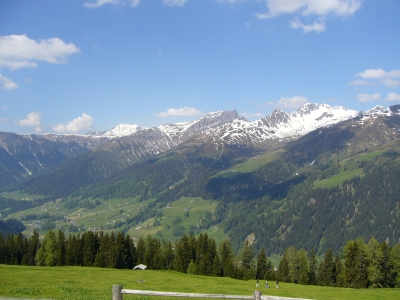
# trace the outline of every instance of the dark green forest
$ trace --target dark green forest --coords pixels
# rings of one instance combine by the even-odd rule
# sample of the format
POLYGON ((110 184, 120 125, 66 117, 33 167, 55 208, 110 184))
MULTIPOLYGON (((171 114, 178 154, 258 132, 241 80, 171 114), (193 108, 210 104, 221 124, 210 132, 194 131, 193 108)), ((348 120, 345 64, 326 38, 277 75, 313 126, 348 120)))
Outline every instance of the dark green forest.
POLYGON ((298 250, 292 246, 286 248, 277 270, 273 266, 263 247, 256 256, 252 246, 248 240, 243 243, 237 256, 234 255, 230 242, 226 239, 217 247, 215 240, 202 233, 197 237, 184 235, 175 244, 148 235, 135 240, 121 232, 119 234, 87 231, 80 235, 71 235, 67 238, 60 229, 57 234, 50 229, 41 241, 36 231, 28 238, 24 238, 22 234, 16 235, 0 236, 0 264, 50 266, 91 266, 105 268, 131 269, 137 264, 144 264, 151 270, 174 270, 178 272, 208 276, 229 277, 240 279, 274 280, 309 285, 317 285, 356 288, 377 288, 400 287, 400 243, 390 247, 385 241, 380 243, 374 237, 366 244, 362 238, 348 241, 335 256, 330 248, 324 254, 322 260, 318 263, 314 249, 309 254, 303 249, 298 250))

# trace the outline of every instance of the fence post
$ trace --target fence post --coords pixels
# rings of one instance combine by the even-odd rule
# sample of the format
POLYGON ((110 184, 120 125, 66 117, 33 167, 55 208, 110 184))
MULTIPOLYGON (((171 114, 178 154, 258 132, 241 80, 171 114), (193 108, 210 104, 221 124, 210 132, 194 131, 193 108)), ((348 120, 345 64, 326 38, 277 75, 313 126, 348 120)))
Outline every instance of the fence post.
POLYGON ((112 292, 113 296, 112 297, 113 300, 122 300, 122 296, 121 289, 122 291, 122 286, 118 285, 113 285, 112 292))
POLYGON ((254 300, 261 300, 261 298, 262 292, 258 290, 257 290, 255 291, 254 292, 254 300))

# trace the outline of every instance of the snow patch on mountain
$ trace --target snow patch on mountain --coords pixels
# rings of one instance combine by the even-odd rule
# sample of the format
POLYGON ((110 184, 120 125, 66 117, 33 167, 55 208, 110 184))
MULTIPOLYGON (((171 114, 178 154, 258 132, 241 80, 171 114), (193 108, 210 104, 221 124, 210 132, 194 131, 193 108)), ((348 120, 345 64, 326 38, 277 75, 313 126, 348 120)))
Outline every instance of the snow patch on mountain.
POLYGON ((133 134, 140 130, 146 129, 147 128, 134 124, 133 125, 127 124, 120 124, 107 131, 94 133, 90 135, 96 138, 107 138, 109 139, 121 137, 128 136, 133 134))
POLYGON ((396 114, 400 114, 398 112, 396 113, 392 111, 390 107, 386 107, 379 105, 378 105, 369 110, 358 113, 360 114, 358 115, 364 119, 380 115, 383 116, 391 116, 396 114))
POLYGON ((357 116, 358 112, 341 106, 332 107, 326 104, 321 104, 307 103, 298 110, 288 114, 280 110, 276 110, 269 115, 259 120, 252 122, 247 122, 243 120, 236 120, 230 124, 226 125, 221 128, 217 129, 220 139, 225 141, 230 144, 237 144, 248 143, 257 144, 269 140, 285 140, 295 138, 306 134, 318 128, 328 126, 351 118, 357 116))

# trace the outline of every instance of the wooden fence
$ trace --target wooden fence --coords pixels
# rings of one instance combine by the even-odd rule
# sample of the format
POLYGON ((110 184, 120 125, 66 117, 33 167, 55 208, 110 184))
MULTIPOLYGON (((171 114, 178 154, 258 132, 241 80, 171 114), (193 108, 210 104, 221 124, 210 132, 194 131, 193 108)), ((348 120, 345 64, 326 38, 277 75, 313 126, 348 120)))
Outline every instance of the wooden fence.
POLYGON ((122 300, 122 294, 145 295, 149 296, 170 297, 174 297, 197 298, 208 298, 231 299, 240 299, 263 300, 308 300, 306 299, 294 298, 290 298, 274 296, 262 296, 262 291, 254 291, 253 296, 237 295, 211 294, 204 294, 186 293, 168 292, 156 291, 138 290, 134 290, 122 289, 122 286, 118 285, 113 285, 112 293, 113 295, 113 300, 122 300))

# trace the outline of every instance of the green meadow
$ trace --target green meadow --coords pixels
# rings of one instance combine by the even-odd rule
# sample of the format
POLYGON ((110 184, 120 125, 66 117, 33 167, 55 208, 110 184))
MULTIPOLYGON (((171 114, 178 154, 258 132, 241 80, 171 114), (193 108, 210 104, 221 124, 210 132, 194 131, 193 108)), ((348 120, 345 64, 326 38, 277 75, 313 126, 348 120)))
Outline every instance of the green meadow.
MULTIPOLYGON (((178 238, 173 235, 174 221, 179 220, 176 224, 182 225, 185 229, 186 234, 191 227, 197 232, 206 233, 212 238, 219 242, 223 241, 225 237, 223 230, 216 226, 212 226, 206 229, 201 229, 200 225, 206 221, 206 216, 210 216, 214 213, 218 201, 204 200, 200 198, 187 198, 185 197, 159 209, 162 213, 162 217, 156 217, 150 218, 137 226, 126 228, 125 223, 126 219, 137 215, 151 200, 143 201, 139 202, 137 198, 123 199, 113 199, 101 200, 99 205, 91 209, 76 207, 70 209, 66 208, 61 200, 51 201, 40 206, 17 212, 10 214, 10 218, 20 219, 27 215, 35 215, 48 214, 51 216, 58 216, 59 220, 55 223, 57 232, 62 227, 65 231, 72 224, 78 227, 94 231, 99 230, 107 232, 123 230, 127 230, 130 235, 137 238, 148 234, 155 235, 166 240, 174 241, 178 238)), ((34 229, 37 221, 24 221, 26 229, 23 233, 26 235, 31 235, 34 229)), ((8 193, 2 195, 19 199, 23 199, 27 198, 32 199, 29 195, 15 194, 8 193)), ((46 221, 41 219, 39 225, 46 221)), ((47 230, 40 233, 44 234, 47 230)), ((70 233, 66 231, 67 235, 70 233)))
MULTIPOLYGON (((79 267, 33 267, 0 265, 0 298, 10 297, 15 298, 58 299, 75 300, 112 299, 112 284, 120 284, 126 289, 176 292, 193 293, 203 293, 237 295, 247 295, 251 296, 256 289, 254 280, 242 281, 229 278, 219 278, 185 274, 172 271, 154 271, 150 270, 140 271, 79 267)), ((400 299, 400 289, 353 289, 298 285, 286 283, 279 283, 280 289, 275 289, 274 283, 270 282, 270 289, 263 288, 263 281, 260 289, 263 295, 333 300, 340 299, 381 300, 400 299)), ((155 297, 128 295, 123 295, 124 299, 150 300, 158 298, 173 299, 166 297, 155 297)))

